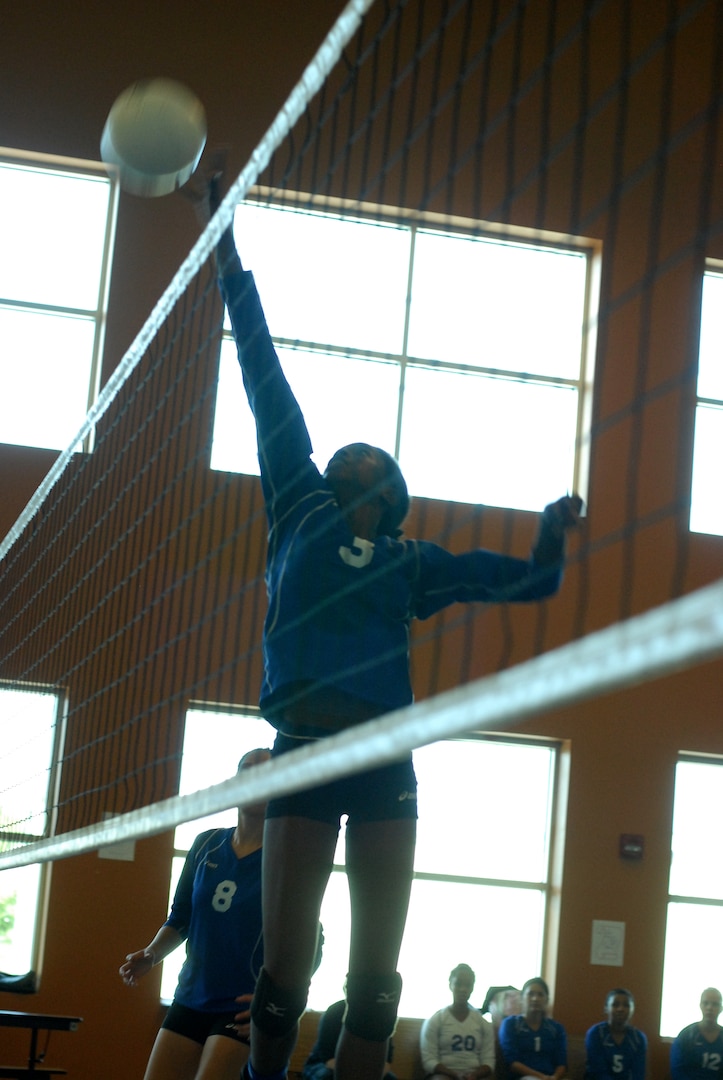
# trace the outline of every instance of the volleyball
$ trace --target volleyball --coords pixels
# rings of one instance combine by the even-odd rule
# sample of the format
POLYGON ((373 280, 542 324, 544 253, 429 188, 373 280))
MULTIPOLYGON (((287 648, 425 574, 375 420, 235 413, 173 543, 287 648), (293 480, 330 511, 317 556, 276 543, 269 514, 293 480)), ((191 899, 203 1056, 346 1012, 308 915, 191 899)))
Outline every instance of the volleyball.
POLYGON ((135 82, 120 94, 109 112, 101 138, 101 159, 108 165, 117 168, 121 187, 131 194, 154 197, 171 193, 188 180, 199 162, 206 140, 206 116, 202 103, 187 86, 171 78, 156 77, 135 82))

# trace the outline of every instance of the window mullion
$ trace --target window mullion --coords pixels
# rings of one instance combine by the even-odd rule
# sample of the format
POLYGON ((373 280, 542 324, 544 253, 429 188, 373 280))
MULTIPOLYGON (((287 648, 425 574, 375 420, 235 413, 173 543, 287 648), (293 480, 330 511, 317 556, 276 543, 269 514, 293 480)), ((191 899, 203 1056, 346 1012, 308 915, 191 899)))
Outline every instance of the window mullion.
POLYGON ((408 345, 411 311, 412 286, 417 230, 416 226, 410 226, 410 241, 405 308, 402 348, 402 354, 399 361, 400 365, 399 391, 394 453, 395 457, 399 458, 400 453, 402 424, 408 355, 408 345))

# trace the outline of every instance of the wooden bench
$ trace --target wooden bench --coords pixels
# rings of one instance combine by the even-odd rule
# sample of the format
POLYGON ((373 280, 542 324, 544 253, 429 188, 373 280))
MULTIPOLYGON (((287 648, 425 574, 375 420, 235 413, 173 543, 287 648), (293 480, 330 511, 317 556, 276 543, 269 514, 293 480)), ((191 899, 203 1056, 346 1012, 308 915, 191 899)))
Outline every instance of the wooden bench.
MULTIPOLYGON (((423 1020, 419 1019, 402 1017, 398 1021, 393 1040, 394 1045, 393 1070, 399 1080, 424 1080, 424 1072, 422 1066, 420 1052, 420 1032, 423 1020)), ((315 1041, 321 1013, 309 1010, 301 1018, 299 1038, 291 1063, 290 1074, 293 1080, 301 1080, 301 1071, 315 1041)), ((568 1080, 584 1080, 585 1062, 584 1036, 568 1035, 568 1080)))
MULTIPOLYGON (((393 1039, 394 1051, 392 1065, 395 1075, 401 1080, 423 1080, 424 1075, 421 1062, 419 1039, 422 1020, 414 1018, 399 1018, 393 1039)), ((322 1013, 307 1009, 301 1019, 299 1037, 290 1065, 290 1073, 294 1075, 294 1080, 299 1080, 303 1066, 315 1042, 318 1026, 322 1013)))

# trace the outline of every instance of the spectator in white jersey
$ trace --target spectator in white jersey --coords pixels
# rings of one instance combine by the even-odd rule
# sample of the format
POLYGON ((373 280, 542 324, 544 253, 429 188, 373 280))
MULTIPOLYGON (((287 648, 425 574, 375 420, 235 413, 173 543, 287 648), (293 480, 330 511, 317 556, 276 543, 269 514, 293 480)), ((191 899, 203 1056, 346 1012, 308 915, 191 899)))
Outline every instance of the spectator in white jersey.
MULTIPOLYGON (((146 1069, 144 1080, 237 1080, 249 1054, 249 1004, 263 960, 261 904, 261 849, 266 803, 239 808, 236 827, 206 830, 196 837, 187 856, 174 897, 170 915, 147 946, 128 955, 119 972, 124 982, 132 987, 186 940, 186 957, 172 1003, 158 1033, 146 1069)), ((268 748, 249 751, 239 762, 239 771, 271 759, 268 748)))
POLYGON ((713 1080, 723 1074, 723 1027, 717 1022, 723 1007, 723 1001, 720 990, 710 987, 703 991, 700 1002, 702 1016, 701 1020, 687 1026, 681 1031, 672 1044, 670 1058, 672 1080, 713 1080))
POLYGON ((469 1001, 475 985, 475 974, 469 965, 463 963, 456 966, 450 973, 449 986, 452 996, 452 1004, 440 1009, 421 1026, 420 1045, 423 1068, 426 1076, 445 1076, 455 1080, 480 1080, 493 1074, 495 1067, 495 1044, 493 1026, 482 1016, 481 1011, 470 1006, 469 1001))

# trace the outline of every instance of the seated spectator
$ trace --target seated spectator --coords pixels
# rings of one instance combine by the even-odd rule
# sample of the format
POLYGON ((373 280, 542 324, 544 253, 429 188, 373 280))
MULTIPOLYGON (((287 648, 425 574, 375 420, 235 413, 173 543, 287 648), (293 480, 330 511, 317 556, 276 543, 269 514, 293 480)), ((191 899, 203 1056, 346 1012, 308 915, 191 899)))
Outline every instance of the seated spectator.
POLYGON ((615 988, 608 993, 605 1004, 607 1020, 594 1025, 587 1031, 585 1039, 586 1063, 586 1080, 645 1080, 646 1068, 647 1040, 646 1035, 629 1024, 634 1011, 634 1000, 631 992, 623 988, 615 988))
POLYGON ((684 1028, 673 1042, 670 1056, 672 1080, 713 1080, 713 1077, 723 1074, 723 1029, 718 1023, 718 1018, 723 1008, 723 1001, 720 990, 711 987, 704 990, 702 994, 700 1004, 702 1019, 684 1028))
MULTIPOLYGON (((329 1080, 333 1077, 337 1044, 342 1027, 346 1006, 346 999, 341 999, 328 1007, 320 1019, 315 1043, 302 1069, 303 1080, 329 1080)), ((384 1070, 384 1080, 398 1080, 391 1070, 391 1063, 393 1055, 393 1042, 389 1039, 384 1070)))
POLYGON ((515 987, 509 985, 504 987, 494 986, 489 988, 480 1012, 489 1016, 494 1030, 495 1046, 495 1076, 500 1080, 507 1080, 507 1072, 499 1040, 499 1029, 502 1022, 507 1016, 513 1016, 519 1014, 521 1010, 521 992, 515 987))
POLYGON ((509 985, 504 987, 493 986, 488 989, 485 999, 480 1011, 484 1014, 489 1015, 494 1028, 497 1031, 505 1017, 519 1014, 521 1010, 521 992, 515 987, 509 985))
POLYGON ((480 1011, 469 1006, 469 999, 475 986, 475 974, 467 964, 460 964, 450 972, 449 985, 453 999, 452 1004, 438 1011, 421 1026, 420 1045, 423 1068, 427 1076, 438 1075, 450 1077, 454 1080, 480 1080, 493 1074, 495 1063, 494 1037, 492 1025, 483 1018, 480 1011))
POLYGON ((504 1062, 511 1078, 530 1077, 539 1080, 560 1080, 567 1072, 567 1038, 565 1030, 561 1024, 547 1016, 549 1001, 549 989, 543 978, 537 977, 527 981, 522 988, 522 1014, 505 1018, 500 1027, 499 1036, 504 1062))

